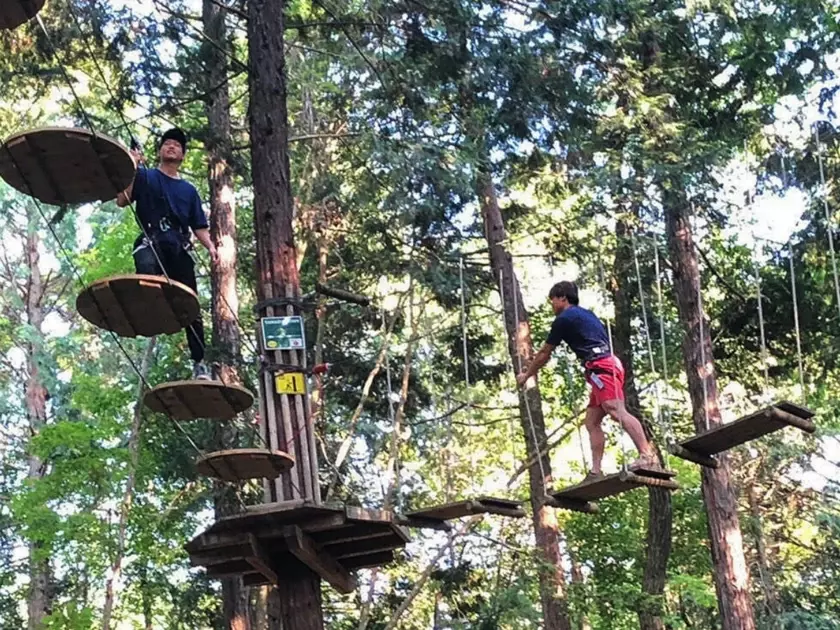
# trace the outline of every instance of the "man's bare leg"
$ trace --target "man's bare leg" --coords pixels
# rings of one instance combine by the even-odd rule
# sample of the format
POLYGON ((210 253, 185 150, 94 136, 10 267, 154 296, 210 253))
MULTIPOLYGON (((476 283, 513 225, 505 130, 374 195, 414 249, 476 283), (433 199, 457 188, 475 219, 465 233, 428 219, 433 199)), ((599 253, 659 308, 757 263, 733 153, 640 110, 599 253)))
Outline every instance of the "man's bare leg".
POLYGON ((631 438, 639 453, 642 458, 647 459, 652 458, 655 463, 656 460, 656 453, 651 443, 648 439, 640 422, 637 418, 628 412, 623 401, 619 400, 613 400, 602 403, 603 410, 619 423, 631 438))
POLYGON ((603 419, 605 415, 605 411, 599 407, 587 407, 584 424, 588 432, 592 456, 592 465, 591 472, 595 474, 601 474, 602 462, 605 446, 605 435, 601 425, 603 419))

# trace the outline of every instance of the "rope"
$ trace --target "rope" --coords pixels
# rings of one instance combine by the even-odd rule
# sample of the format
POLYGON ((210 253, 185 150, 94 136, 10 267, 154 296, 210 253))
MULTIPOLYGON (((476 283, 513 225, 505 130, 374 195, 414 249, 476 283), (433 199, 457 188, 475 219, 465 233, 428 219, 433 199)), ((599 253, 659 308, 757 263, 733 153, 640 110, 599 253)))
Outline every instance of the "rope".
POLYGON ((802 351, 797 291, 793 248, 791 245, 790 252, 789 262, 791 278, 791 287, 793 310, 796 342, 798 366, 798 371, 800 383, 800 394, 802 402, 806 402, 807 397, 806 394, 802 351))
MULTIPOLYGON (((701 378, 704 404, 703 406, 706 430, 708 431, 710 426, 708 410, 708 387, 706 378, 707 374, 707 369, 705 350, 705 316, 702 295, 700 259, 698 255, 697 296, 699 315, 699 338, 701 365, 701 378)), ((695 244, 698 254, 699 250, 695 244)))
POLYGON ((818 159, 820 177, 822 197, 826 221, 826 227, 828 234, 829 247, 838 312, 840 313, 840 274, 838 274, 838 268, 833 234, 832 219, 828 201, 828 196, 824 172, 822 145, 820 139, 818 126, 815 123, 814 128, 818 159))
POLYGON ((764 379, 765 391, 765 397, 769 392, 769 376, 768 357, 765 330, 765 324, 763 312, 763 301, 762 296, 760 271, 758 261, 754 259, 754 265, 756 285, 760 334, 761 356, 764 379))
MULTIPOLYGON (((599 230, 598 235, 598 252, 597 257, 600 285, 606 296, 610 294, 606 281, 606 276, 601 252, 602 246, 602 240, 599 230)), ((615 367, 615 358, 614 345, 610 318, 605 318, 609 344, 610 352, 612 356, 612 362, 611 367, 613 382, 616 382, 615 367)), ((624 433, 619 431, 618 441, 622 457, 622 470, 627 472, 628 466, 626 448, 624 440, 624 433)))
POLYGON ((661 429, 667 434, 667 428, 664 427, 665 423, 663 417, 659 386, 659 375, 656 370, 652 338, 649 323, 644 289, 641 274, 637 247, 636 242, 635 233, 631 233, 631 242, 633 251, 635 271, 639 294, 642 313, 644 333, 645 333, 648 355, 651 372, 654 376, 654 394, 657 423, 661 429))
POLYGON ((470 380, 468 356, 467 331, 466 314, 466 300, 465 291, 464 268, 464 258, 461 256, 459 268, 460 291, 462 338, 462 343, 465 379, 467 391, 467 398, 469 399, 470 380))
MULTIPOLYGON (((527 390, 523 388, 521 391, 522 399, 525 405, 530 431, 541 476, 541 486, 545 497, 549 495, 546 487, 547 477, 543 461, 540 444, 537 436, 527 390)), ((514 305, 514 333, 513 337, 514 355, 516 357, 518 365, 517 373, 522 373, 522 358, 518 350, 518 342, 520 322, 519 317, 519 293, 517 290, 517 281, 515 273, 511 273, 511 285, 512 297, 514 305)), ((504 310, 504 301, 502 304, 504 310)))
MULTIPOLYGON (((664 315, 664 305, 661 280, 660 260, 658 240, 655 236, 653 239, 658 309, 658 314, 660 334, 660 346, 662 365, 662 376, 666 383, 668 383, 668 367, 664 315)), ((669 407, 664 415, 667 416, 666 431, 666 442, 673 443, 675 440, 672 415, 669 407)))

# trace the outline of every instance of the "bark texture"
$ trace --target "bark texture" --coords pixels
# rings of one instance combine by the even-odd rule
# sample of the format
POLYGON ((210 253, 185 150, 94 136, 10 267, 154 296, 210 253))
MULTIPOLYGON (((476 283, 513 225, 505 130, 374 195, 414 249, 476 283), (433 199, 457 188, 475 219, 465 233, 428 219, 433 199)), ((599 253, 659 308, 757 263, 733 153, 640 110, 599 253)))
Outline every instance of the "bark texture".
MULTIPOLYGON (((282 0, 251 0, 248 4, 248 30, 250 97, 250 126, 256 250, 257 298, 262 303, 269 299, 296 299, 301 296, 293 229, 293 205, 290 180, 286 75, 284 52, 284 12, 286 3, 282 0)), ((261 426, 266 443, 272 448, 280 448, 296 455, 296 464, 292 471, 266 486, 266 502, 299 497, 321 502, 313 431, 306 415, 309 403, 300 396, 291 397, 275 395, 270 378, 261 380, 261 396, 265 413, 261 415, 261 426)), ((289 630, 320 630, 324 627, 320 579, 305 567, 281 572, 280 582, 268 597, 268 627, 289 630)), ((269 353, 278 362, 305 365, 304 352, 269 353)), ((260 315, 274 314, 274 307, 260 308, 260 315)), ((295 310, 289 307, 282 314, 294 314, 295 310)))
MULTIPOLYGON (((533 524, 539 563, 543 568, 539 574, 541 602, 546 630, 572 630, 565 593, 566 587, 560 554, 558 525, 554 510, 543 503, 547 488, 552 484, 550 460, 547 453, 538 454, 546 440, 546 433, 539 388, 535 387, 519 389, 520 418, 526 445, 526 456, 531 463, 529 469, 530 494, 533 513, 533 524)), ((489 176, 480 175, 477 184, 478 192, 493 273, 497 283, 502 279, 500 290, 503 300, 504 319, 508 340, 508 349, 516 372, 533 358, 533 349, 528 318, 510 255, 505 249, 506 233, 494 186, 489 176)))
MULTIPOLYGON (((690 222, 690 209, 687 200, 680 192, 665 185, 663 191, 667 234, 680 319, 684 328, 683 353, 693 411, 693 419, 696 430, 703 433, 706 429, 706 418, 711 429, 721 424, 715 368, 708 322, 704 321, 701 335, 701 304, 698 298, 699 274, 698 257, 690 222)), ((722 454, 719 469, 701 468, 702 491, 708 517, 710 544, 715 571, 714 575, 722 630, 755 630, 754 612, 749 590, 749 575, 745 559, 735 491, 732 486, 728 457, 722 454)))
MULTIPOLYGON (((44 280, 40 269, 39 242, 37 231, 30 225, 26 237, 25 253, 28 270, 25 297, 27 323, 33 332, 33 340, 26 344, 27 379, 25 387, 25 401, 27 418, 31 435, 37 435, 46 421, 46 406, 48 393, 43 384, 39 364, 41 348, 39 341, 44 318, 43 301, 45 290, 44 280)), ((50 566, 40 541, 29 541, 28 546, 29 576, 30 580, 27 605, 29 630, 41 630, 44 626, 44 621, 50 610, 50 566)), ((35 454, 29 454, 28 459, 28 479, 35 480, 42 478, 45 473, 45 465, 35 454)))

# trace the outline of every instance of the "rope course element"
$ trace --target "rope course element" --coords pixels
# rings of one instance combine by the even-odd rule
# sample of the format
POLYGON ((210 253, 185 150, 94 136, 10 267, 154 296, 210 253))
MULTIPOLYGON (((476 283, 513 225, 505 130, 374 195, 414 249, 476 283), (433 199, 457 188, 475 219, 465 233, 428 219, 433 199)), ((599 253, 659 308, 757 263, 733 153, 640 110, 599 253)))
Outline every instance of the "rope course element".
MULTIPOLYGON (((654 389, 655 411, 657 423, 667 438, 668 431, 664 420, 659 385, 659 374, 656 369, 652 338, 648 316, 645 293, 641 275, 637 244, 635 233, 631 233, 631 242, 634 259, 634 263, 637 285, 642 313, 642 318, 651 373, 654 377, 654 389)), ((658 260, 656 266, 658 281, 658 260)))
MULTIPOLYGON (((546 485, 548 479, 542 457, 540 453, 540 443, 537 437, 534 421, 527 390, 523 389, 521 395, 525 406, 534 447, 536 452, 541 476, 541 486, 545 496, 548 496, 546 485)), ((513 337, 514 355, 517 359, 518 366, 517 374, 522 372, 522 358, 519 352, 519 333, 520 329, 519 308, 519 297, 518 282, 515 273, 511 273, 511 296, 513 300, 514 312, 514 333, 513 337)))
MULTIPOLYGON (((71 2, 69 7, 72 18, 81 35, 81 39, 86 51, 111 99, 116 102, 118 98, 106 77, 103 69, 92 49, 76 12, 71 2)), ((42 22, 39 20, 51 49, 54 59, 61 67, 65 77, 90 129, 95 133, 91 122, 85 111, 84 107, 73 89, 65 70, 58 57, 57 52, 42 22)), ((131 131, 131 123, 127 120, 123 111, 120 107, 117 111, 123 126, 131 139, 132 145, 140 146, 131 131)), ((237 327, 242 330, 241 323, 235 310, 231 306, 223 294, 219 293, 220 297, 236 322, 237 327)), ((255 355, 259 355, 259 351, 254 341, 249 336, 242 334, 250 349, 255 355)), ((145 228, 137 215, 134 204, 129 201, 129 206, 134 214, 136 222, 140 225, 145 237, 149 238, 145 228)), ((171 281, 156 251, 152 248, 157 261, 168 281, 171 281)), ((194 257, 202 266, 202 271, 207 275, 211 274, 209 268, 201 258, 194 257)), ((173 126, 178 126, 163 116, 158 116, 162 120, 173 126)), ((200 343, 200 339, 190 325, 193 334, 200 343)), ((216 90, 222 86, 216 86, 216 90)))
POLYGON ((833 233, 832 216, 829 205, 828 198, 828 193, 824 171, 823 158, 823 147, 820 138, 818 125, 814 124, 814 128, 815 140, 816 144, 820 178, 822 200, 825 214, 826 224, 826 228, 828 235, 829 248, 835 291, 836 304, 838 309, 838 313, 840 313, 840 273, 838 273, 838 266, 833 233))
MULTIPOLYGON (((70 267, 72 272, 80 286, 87 292, 89 288, 82 275, 72 258, 69 251, 49 220, 40 202, 34 196, 30 195, 40 216, 46 225, 48 230, 56 242, 63 257, 70 267)), ((124 355, 132 369, 138 377, 147 391, 153 388, 125 347, 117 334, 112 331, 106 331, 112 338, 119 350, 124 355)), ((165 414, 200 457, 205 454, 184 428, 181 423, 169 414, 165 414)), ((6 147, 7 153, 28 186, 28 182, 23 172, 18 166, 13 154, 6 147)), ((245 510, 245 505, 240 496, 236 494, 241 506, 245 510)))
MULTIPOLYGON (((656 279, 657 303, 660 337, 660 347, 662 366, 662 378, 668 385, 668 365, 667 350, 664 317, 664 303, 661 280, 660 257, 658 239, 653 236, 654 260, 656 279)), ((672 417, 669 407, 665 413, 667 416, 667 421, 665 424, 666 436, 666 444, 669 445, 673 444, 675 440, 672 417)))
POLYGON ((804 367, 802 350, 798 302, 795 268, 793 247, 791 245, 790 250, 789 264, 790 270, 792 303, 797 354, 798 372, 800 384, 800 397, 803 404, 807 399, 807 393, 805 387, 804 367))
MULTIPOLYGON (((53 59, 57 64, 66 83, 80 111, 81 116, 95 138, 96 132, 91 119, 75 88, 66 68, 59 58, 57 49, 48 30, 41 17, 37 14, 36 19, 46 39, 53 59)), ((84 290, 88 292, 89 288, 70 257, 69 252, 58 237, 52 225, 47 219, 39 202, 33 197, 39 212, 47 223, 50 231, 56 239, 63 254, 73 269, 84 290)), ((143 381, 144 387, 148 390, 153 389, 135 364, 114 332, 109 331, 120 349, 129 361, 133 369, 143 381)), ((167 417, 174 422, 179 431, 187 438, 191 445, 201 457, 205 454, 202 451, 181 425, 167 413, 167 417)), ((156 260, 168 282, 173 282, 154 247, 152 247, 156 260)), ((137 215, 135 206, 130 204, 135 219, 140 226, 145 238, 149 238, 148 233, 137 215)), ((4 145, 8 154, 13 161, 21 176, 26 177, 8 147, 4 145)), ((188 328, 200 343, 200 339, 191 324, 188 328)), ((237 497, 244 510, 244 506, 241 497, 237 497)), ((30 197, 32 192, 31 187, 27 181, 27 186, 30 190, 30 197)), ((97 309, 101 307, 97 303, 97 309)))
MULTIPOLYGON (((600 286, 605 296, 610 295, 609 288, 607 284, 605 270, 602 253, 603 243, 600 230, 598 230, 597 243, 597 259, 599 279, 600 286)), ((613 382, 616 382, 615 367, 615 358, 614 343, 612 331, 612 326, 610 318, 605 318, 609 344, 610 353, 614 358, 611 367, 613 382)), ((628 458, 623 434, 619 424, 619 432, 617 440, 620 448, 622 459, 621 467, 623 472, 628 470, 628 458)))

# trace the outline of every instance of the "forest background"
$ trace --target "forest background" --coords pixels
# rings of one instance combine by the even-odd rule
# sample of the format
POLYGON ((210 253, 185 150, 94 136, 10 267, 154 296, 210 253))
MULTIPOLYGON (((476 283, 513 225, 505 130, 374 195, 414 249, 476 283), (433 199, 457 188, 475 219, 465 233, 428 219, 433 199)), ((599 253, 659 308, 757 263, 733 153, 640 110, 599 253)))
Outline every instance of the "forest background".
MULTIPOLYGON (((528 321, 537 346, 552 320, 546 293, 554 281, 573 278, 582 287, 582 302, 608 321, 630 372, 631 404, 641 412, 660 446, 693 432, 682 320, 666 224, 673 198, 679 196, 694 232, 724 417, 731 420, 771 400, 790 399, 813 408, 820 428, 814 438, 788 430, 732 452, 729 459, 757 628, 840 629, 840 518, 838 514, 840 302, 835 256, 838 153, 834 123, 838 38, 837 5, 813 0, 767 1, 378 1, 292 0, 286 7, 287 86, 296 235, 304 292, 319 280, 372 296, 373 307, 324 305, 306 321, 312 359, 334 366, 323 382, 316 425, 322 482, 330 498, 366 506, 405 509, 484 494, 531 501, 535 463, 513 377, 520 367, 508 345, 510 324, 528 321), (511 289, 514 270, 523 296, 510 313, 511 289), (488 255, 501 245, 509 256, 507 268, 488 255), (490 232, 501 223, 507 232, 500 244, 490 232)), ((210 523, 224 490, 195 475, 196 448, 172 422, 136 407, 141 380, 113 340, 79 319, 73 303, 83 281, 132 270, 133 215, 110 203, 66 209, 43 207, 0 182, 0 627, 92 628, 226 628, 220 585, 190 566, 183 544, 210 523)), ((540 525, 554 532, 557 556, 547 568, 532 519, 470 518, 450 534, 419 532, 393 565, 361 574, 361 588, 349 597, 324 591, 327 628, 538 628, 547 609, 559 612, 546 628, 720 628, 708 526, 698 466, 670 457, 682 487, 667 503, 666 537, 649 537, 655 494, 640 490, 603 502, 598 516, 559 511, 540 525), (552 569, 558 609, 552 609, 545 582, 552 569)), ((225 357, 211 347, 211 360, 235 363, 248 386, 256 388, 254 253, 245 2, 50 0, 38 23, 0 34, 0 136, 39 126, 92 126, 127 143, 135 136, 151 158, 158 133, 177 123, 192 137, 183 172, 214 208, 221 171, 227 175, 227 213, 235 207, 239 353, 225 357)), ((577 428, 587 393, 574 358, 560 351, 539 379, 551 473, 558 487, 585 473, 588 444, 577 428)), ((182 377, 188 368, 182 337, 122 341, 134 363, 152 384, 182 377)), ((195 444, 254 443, 254 416, 249 412, 227 427, 197 421, 185 427, 195 444)), ((265 628, 266 591, 247 594, 249 626, 265 628)), ((212 270, 200 251, 201 293, 209 321, 212 270)), ((627 449, 613 425, 607 466, 617 470, 627 449)), ((236 490, 245 502, 260 501, 255 486, 236 490)))

